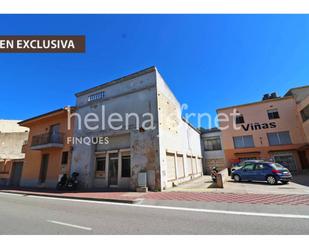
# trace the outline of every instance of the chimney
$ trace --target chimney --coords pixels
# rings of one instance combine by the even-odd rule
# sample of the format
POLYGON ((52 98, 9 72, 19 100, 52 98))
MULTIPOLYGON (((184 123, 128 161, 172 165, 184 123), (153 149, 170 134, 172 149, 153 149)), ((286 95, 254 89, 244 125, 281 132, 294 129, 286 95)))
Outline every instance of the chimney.
POLYGON ((270 97, 270 95, 268 94, 264 94, 262 101, 263 99, 263 101, 269 99, 270 97))
POLYGON ((270 98, 272 99, 277 98, 277 96, 276 92, 272 92, 274 93, 271 93, 270 98))

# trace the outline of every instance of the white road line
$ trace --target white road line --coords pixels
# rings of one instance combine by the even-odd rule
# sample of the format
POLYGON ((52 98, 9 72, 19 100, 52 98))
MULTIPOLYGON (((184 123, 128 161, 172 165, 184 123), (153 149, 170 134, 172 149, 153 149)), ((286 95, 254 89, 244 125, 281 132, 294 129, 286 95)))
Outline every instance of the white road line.
POLYGON ((126 206, 131 207, 145 208, 158 209, 167 210, 186 211, 193 212, 208 213, 219 214, 232 215, 255 216, 263 217, 278 218, 282 218, 305 219, 309 219, 309 215, 288 214, 268 213, 247 212, 237 211, 220 210, 206 209, 189 208, 183 207, 164 206, 148 205, 137 204, 117 203, 112 202, 94 201, 89 200, 69 199, 52 197, 32 196, 28 196, 26 197, 35 198, 50 199, 54 200, 63 201, 77 202, 88 203, 94 203, 104 205, 126 206))
POLYGON ((92 229, 93 228, 81 226, 68 223, 61 222, 59 221, 51 220, 47 220, 47 222, 60 225, 71 227, 80 229, 85 230, 91 231, 92 229))
POLYGON ((5 195, 11 195, 20 196, 24 196, 24 194, 16 194, 18 193, 14 194, 16 193, 1 192, 0 193, 0 194, 5 195))

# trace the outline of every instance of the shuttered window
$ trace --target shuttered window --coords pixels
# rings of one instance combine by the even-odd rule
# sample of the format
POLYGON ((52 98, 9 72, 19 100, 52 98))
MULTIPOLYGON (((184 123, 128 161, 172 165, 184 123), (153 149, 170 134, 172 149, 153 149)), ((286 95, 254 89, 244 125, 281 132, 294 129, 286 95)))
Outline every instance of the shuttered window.
POLYGON ((269 143, 272 146, 276 145, 280 145, 291 144, 291 140, 290 135, 288 131, 282 131, 284 132, 280 132, 268 133, 267 135, 269 143))
POLYGON ((233 137, 234 147, 237 148, 243 148, 254 147, 254 143, 252 135, 248 135, 246 136, 241 136, 233 137))
POLYGON ((177 155, 177 164, 178 174, 178 178, 183 178, 185 176, 184 169, 184 163, 183 156, 181 155, 177 155))
POLYGON ((176 171, 175 158, 174 154, 170 154, 168 152, 166 156, 167 162, 167 179, 168 181, 175 180, 176 178, 176 171))

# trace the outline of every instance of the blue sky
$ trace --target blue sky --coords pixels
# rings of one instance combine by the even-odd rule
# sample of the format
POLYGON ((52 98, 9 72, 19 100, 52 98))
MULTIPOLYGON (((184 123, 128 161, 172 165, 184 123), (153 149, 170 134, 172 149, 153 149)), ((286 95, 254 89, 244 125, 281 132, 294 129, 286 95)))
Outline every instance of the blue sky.
POLYGON ((2 95, 0 99, 0 119, 25 119, 68 105, 75 105, 75 93, 154 65, 158 67, 160 72, 180 102, 189 104, 189 112, 208 112, 214 116, 217 108, 261 100, 263 93, 276 92, 281 96, 290 88, 309 84, 309 15, 0 15, 0 35, 86 35, 87 46, 85 54, 0 54, 0 87, 2 95))

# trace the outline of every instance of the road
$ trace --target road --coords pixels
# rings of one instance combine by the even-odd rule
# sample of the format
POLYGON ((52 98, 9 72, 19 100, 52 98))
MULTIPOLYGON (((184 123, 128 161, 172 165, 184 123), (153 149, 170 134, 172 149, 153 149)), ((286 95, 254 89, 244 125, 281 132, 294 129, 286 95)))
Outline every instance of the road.
POLYGON ((0 234, 20 234, 24 235, 31 234, 105 234, 135 234, 139 235, 148 234, 245 234, 309 234, 309 206, 245 205, 235 204, 168 201, 147 202, 140 204, 130 204, 95 202, 87 201, 28 196, 0 193, 0 234))

